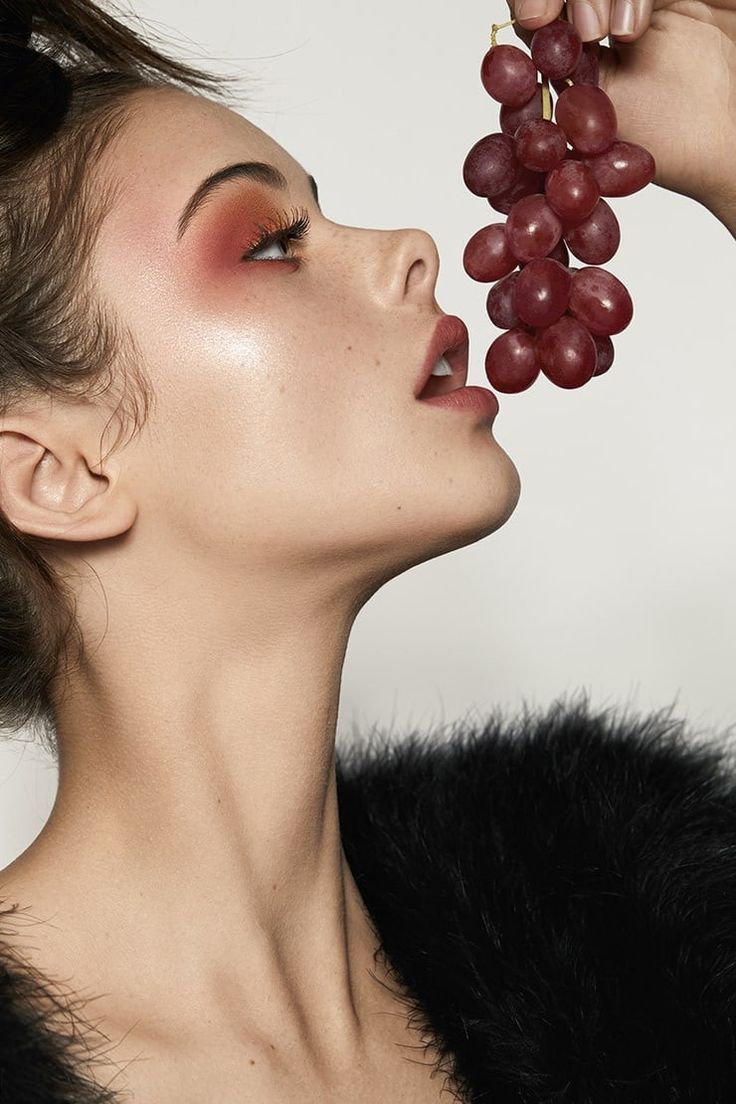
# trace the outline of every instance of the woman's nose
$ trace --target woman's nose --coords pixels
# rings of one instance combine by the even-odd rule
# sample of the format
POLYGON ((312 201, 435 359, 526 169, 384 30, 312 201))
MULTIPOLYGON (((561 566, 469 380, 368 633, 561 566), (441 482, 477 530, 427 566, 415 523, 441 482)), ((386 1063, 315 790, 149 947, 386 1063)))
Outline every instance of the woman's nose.
POLYGON ((435 293, 440 263, 437 247, 431 235, 420 229, 401 229, 392 231, 381 231, 386 235, 383 258, 386 266, 383 275, 385 292, 392 306, 404 305, 412 303, 418 306, 436 306, 435 293))

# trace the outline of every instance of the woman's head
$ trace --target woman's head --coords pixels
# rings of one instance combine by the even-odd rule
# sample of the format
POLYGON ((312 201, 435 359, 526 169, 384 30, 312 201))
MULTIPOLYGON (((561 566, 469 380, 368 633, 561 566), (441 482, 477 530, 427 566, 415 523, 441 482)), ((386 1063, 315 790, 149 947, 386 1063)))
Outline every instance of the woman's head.
POLYGON ((13 716, 14 723, 53 713, 49 679, 54 649, 76 622, 82 626, 77 645, 92 644, 77 583, 85 571, 137 601, 136 581, 181 595, 209 593, 222 633, 242 591, 287 598, 298 591, 355 611, 384 582, 417 563, 486 536, 509 518, 520 493, 516 470, 481 418, 424 404, 414 398, 415 383, 441 311, 434 296, 439 257, 431 237, 418 230, 367 230, 336 224, 320 209, 308 171, 274 140, 228 107, 174 85, 133 83, 103 97, 69 141, 85 154, 31 175, 18 166, 14 214, 2 212, 3 236, 18 256, 13 272, 53 290, 53 304, 44 317, 40 357, 16 332, 36 333, 33 297, 23 285, 8 290, 17 306, 0 324, 2 347, 18 357, 0 428, 0 491, 11 537, 28 549, 24 569, 8 557, 0 601, 1 618, 14 600, 18 618, 8 619, 3 648, 17 648, 21 613, 26 618, 28 666, 45 638, 36 620, 46 618, 46 660, 26 686, 33 709, 13 716), (70 178, 53 237, 25 229, 32 215, 22 201, 38 180, 51 205, 70 178), (261 231, 290 227, 292 234, 255 250, 261 231), (19 595, 33 580, 46 605, 23 603, 19 595), (75 344, 59 348, 55 320, 74 333, 75 344), (203 182, 219 173, 216 186, 192 203, 203 182), (55 370, 62 353, 68 366, 61 377, 55 370), (36 243, 42 239, 51 253, 40 258, 36 243), (51 394, 45 383, 53 377, 61 386, 51 394))

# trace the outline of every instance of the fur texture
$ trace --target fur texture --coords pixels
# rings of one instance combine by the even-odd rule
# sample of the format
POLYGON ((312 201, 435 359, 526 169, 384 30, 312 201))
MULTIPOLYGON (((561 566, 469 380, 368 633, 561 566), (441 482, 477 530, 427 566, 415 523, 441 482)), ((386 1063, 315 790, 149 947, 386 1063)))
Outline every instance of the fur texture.
POLYGON ((443 747, 427 746, 426 737, 414 736, 392 749, 358 751, 340 789, 346 854, 389 961, 416 1000, 415 1017, 442 1044, 462 1100, 492 1104, 674 1104, 733 1104, 736 1100, 736 779, 732 749, 721 742, 695 743, 667 713, 638 719, 605 712, 592 716, 585 700, 507 724, 496 716, 480 726, 460 727, 443 747))
MULTIPOLYGON (((404 992, 412 1019, 442 1056, 439 1066, 458 1101, 481 1104, 735 1104, 736 1089, 736 755, 723 739, 698 741, 668 711, 645 718, 590 710, 585 699, 507 721, 498 713, 475 725, 457 721, 451 732, 412 732, 397 741, 377 731, 337 751, 337 772, 343 847, 395 978, 404 992)), ((118 1097, 88 1080, 83 1034, 72 1011, 69 1032, 51 1026, 45 1011, 59 1005, 60 995, 47 983, 4 955, 0 959, 0 1103, 9 1104, 116 1104, 118 1097)))

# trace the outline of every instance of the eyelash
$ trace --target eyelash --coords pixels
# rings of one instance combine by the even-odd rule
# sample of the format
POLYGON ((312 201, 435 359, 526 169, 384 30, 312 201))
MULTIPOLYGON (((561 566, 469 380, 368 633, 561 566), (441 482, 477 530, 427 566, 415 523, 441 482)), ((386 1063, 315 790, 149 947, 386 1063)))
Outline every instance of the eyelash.
MULTIPOLYGON (((298 241, 305 238, 311 226, 309 212, 304 208, 294 208, 289 212, 280 212, 277 217, 266 226, 258 226, 259 236, 257 240, 240 259, 247 262, 253 254, 276 242, 298 241)), ((283 260, 292 260, 302 264, 302 258, 284 256, 283 260)), ((273 263, 273 259, 263 261, 265 263, 273 263)))

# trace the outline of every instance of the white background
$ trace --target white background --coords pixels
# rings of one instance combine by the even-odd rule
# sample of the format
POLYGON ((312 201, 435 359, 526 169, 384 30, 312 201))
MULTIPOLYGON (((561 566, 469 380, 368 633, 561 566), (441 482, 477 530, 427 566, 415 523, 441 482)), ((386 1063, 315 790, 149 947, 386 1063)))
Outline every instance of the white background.
MULTIPOLYGON (((363 609, 354 627, 345 666, 338 736, 377 725, 400 733, 501 707, 513 713, 524 701, 543 706, 582 687, 596 705, 626 704, 641 712, 674 703, 694 729, 716 731, 736 721, 736 602, 735 575, 736 246, 726 229, 695 202, 653 186, 634 196, 610 201, 622 224, 622 246, 608 267, 630 288, 636 309, 632 325, 615 340, 617 355, 611 371, 577 391, 560 390, 542 379, 521 395, 503 396, 493 432, 520 469, 523 487, 519 507, 504 528, 484 540, 414 569, 392 581, 363 609)), ((499 216, 463 186, 461 171, 466 152, 479 137, 499 129, 497 107, 479 83, 480 62, 489 44, 490 24, 507 19, 506 1, 447 3, 376 0, 365 6, 329 0, 253 3, 135 0, 135 12, 180 56, 214 70, 252 74, 254 82, 239 110, 280 142, 317 178, 324 212, 336 222, 383 228, 419 226, 434 235, 442 260, 437 297, 442 309, 465 318, 471 333, 470 384, 487 384, 482 362, 495 332, 485 313, 486 286, 467 279, 460 264, 464 244, 474 231, 499 216)), ((29 743, 14 741, 0 747, 0 866, 8 863, 37 836, 53 805, 56 767, 29 743)), ((498 40, 521 43, 508 29, 498 40)))

